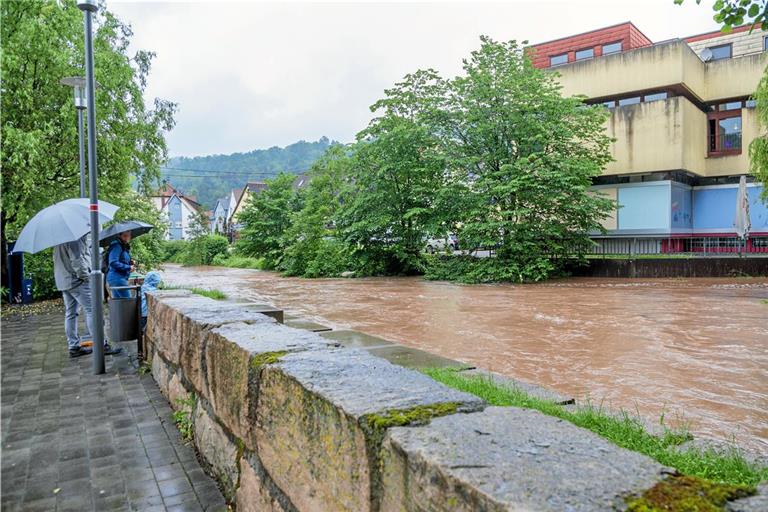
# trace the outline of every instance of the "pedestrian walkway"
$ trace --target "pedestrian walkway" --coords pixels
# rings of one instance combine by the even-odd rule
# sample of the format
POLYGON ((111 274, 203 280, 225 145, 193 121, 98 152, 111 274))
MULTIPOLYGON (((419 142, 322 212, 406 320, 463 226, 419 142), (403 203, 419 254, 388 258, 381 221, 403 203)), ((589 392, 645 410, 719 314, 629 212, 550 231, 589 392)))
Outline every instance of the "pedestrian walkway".
POLYGON ((122 355, 106 357, 106 375, 92 375, 92 355, 70 360, 63 331, 63 314, 50 312, 24 317, 13 315, 2 319, 2 511, 77 511, 94 510, 179 511, 226 510, 225 502, 214 481, 203 472, 192 447, 183 443, 173 421, 171 409, 150 375, 140 375, 135 342, 120 344, 126 349, 122 355))

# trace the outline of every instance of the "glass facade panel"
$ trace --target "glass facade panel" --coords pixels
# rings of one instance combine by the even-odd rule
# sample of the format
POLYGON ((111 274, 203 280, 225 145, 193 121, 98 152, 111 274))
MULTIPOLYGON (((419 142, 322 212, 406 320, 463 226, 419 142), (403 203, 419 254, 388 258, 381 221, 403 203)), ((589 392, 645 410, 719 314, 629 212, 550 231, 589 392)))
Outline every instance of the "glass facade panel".
POLYGON ((647 102, 656 101, 664 99, 666 99, 668 96, 666 92, 660 92, 662 93, 657 93, 645 95, 644 97, 644 101, 647 102))
POLYGON ((712 53, 712 60, 719 60, 729 58, 732 56, 731 51, 731 47, 730 43, 725 45, 717 46, 708 48, 712 53))
POLYGON ((617 53, 622 51, 622 42, 617 42, 615 43, 607 44, 602 46, 602 54, 607 55, 613 53, 617 53))
POLYGON ((550 66, 553 66, 567 63, 568 61, 568 53, 564 54, 553 56, 550 57, 550 66))
POLYGON ((575 55, 576 60, 581 60, 590 58, 594 57, 594 49, 592 48, 588 48, 590 49, 585 49, 577 51, 575 55))
POLYGON ((623 230, 668 230, 670 226, 670 182, 660 182, 654 185, 630 186, 618 189, 618 201, 620 206, 618 210, 618 229, 623 230))
POLYGON ((634 97, 622 99, 619 100, 619 106, 622 106, 635 104, 640 103, 640 97, 638 96, 639 97, 634 97))

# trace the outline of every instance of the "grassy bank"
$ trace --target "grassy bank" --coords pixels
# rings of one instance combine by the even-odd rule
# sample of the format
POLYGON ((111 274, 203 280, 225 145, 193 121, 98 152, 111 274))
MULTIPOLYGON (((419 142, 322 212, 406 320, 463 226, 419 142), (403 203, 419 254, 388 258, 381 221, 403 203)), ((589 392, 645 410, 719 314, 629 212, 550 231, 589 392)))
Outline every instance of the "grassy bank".
POLYGON ((228 256, 220 255, 213 258, 212 265, 217 266, 221 266, 235 268, 263 270, 265 267, 265 263, 263 258, 248 257, 233 255, 228 256))
POLYGON ((768 478, 768 467, 752 464, 735 448, 725 451, 694 447, 681 449, 680 444, 692 438, 686 430, 666 429, 662 435, 653 435, 647 431, 641 420, 625 412, 612 414, 602 408, 589 405, 576 408, 566 408, 552 402, 533 397, 518 388, 501 385, 488 377, 463 375, 453 369, 433 368, 422 370, 425 374, 450 387, 478 396, 492 405, 518 407, 537 410, 547 415, 557 417, 594 432, 619 446, 647 455, 664 465, 673 467, 685 475, 694 476, 721 483, 754 485, 768 478))

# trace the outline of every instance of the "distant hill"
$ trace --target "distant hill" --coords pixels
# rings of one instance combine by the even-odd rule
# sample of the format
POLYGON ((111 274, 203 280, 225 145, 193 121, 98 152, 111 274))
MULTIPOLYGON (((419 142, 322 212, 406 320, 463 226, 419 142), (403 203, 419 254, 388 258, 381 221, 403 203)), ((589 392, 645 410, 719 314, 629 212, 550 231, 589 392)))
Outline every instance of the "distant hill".
POLYGON ((161 171, 161 176, 175 188, 189 195, 197 196, 197 201, 209 209, 213 208, 217 199, 226 196, 234 188, 242 188, 248 181, 262 181, 283 171, 298 174, 308 170, 313 163, 324 153, 329 146, 336 143, 323 136, 316 142, 300 141, 282 148, 274 147, 267 149, 259 149, 245 153, 236 153, 228 155, 213 155, 197 157, 173 157, 161 171))

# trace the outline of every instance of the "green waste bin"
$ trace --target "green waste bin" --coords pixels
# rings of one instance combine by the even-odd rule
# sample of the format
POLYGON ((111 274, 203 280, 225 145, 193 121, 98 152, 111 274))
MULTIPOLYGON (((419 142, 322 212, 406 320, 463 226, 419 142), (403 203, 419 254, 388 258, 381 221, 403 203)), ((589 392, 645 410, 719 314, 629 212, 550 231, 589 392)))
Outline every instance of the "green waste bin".
POLYGON ((125 298, 109 298, 110 337, 111 341, 119 342, 138 339, 139 335, 140 295, 139 290, 141 286, 122 286, 118 287, 110 287, 110 290, 132 290, 132 296, 125 298))

